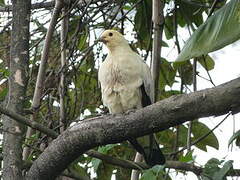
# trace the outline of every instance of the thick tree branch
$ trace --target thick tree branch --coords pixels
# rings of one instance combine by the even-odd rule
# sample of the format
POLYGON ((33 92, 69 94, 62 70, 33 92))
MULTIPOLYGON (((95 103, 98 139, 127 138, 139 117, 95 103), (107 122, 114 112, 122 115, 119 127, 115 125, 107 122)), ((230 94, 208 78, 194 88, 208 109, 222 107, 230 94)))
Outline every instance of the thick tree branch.
POLYGON ((72 161, 91 148, 101 145, 120 142, 126 140, 130 137, 137 137, 167 129, 170 127, 178 125, 190 120, 203 117, 212 116, 216 116, 228 113, 230 111, 236 113, 240 111, 239 106, 240 108, 240 78, 239 78, 213 88, 200 91, 193 93, 182 95, 173 96, 147 107, 127 115, 111 115, 98 117, 82 121, 73 126, 68 129, 56 139, 52 143, 39 157, 33 164, 28 173, 27 179, 53 179, 65 169, 72 161))
MULTIPOLYGON (((103 154, 93 150, 90 150, 85 153, 89 156, 100 159, 110 164, 122 167, 124 168, 140 170, 145 169, 151 168, 146 164, 144 163, 135 163, 131 161, 125 160, 120 159, 103 154)), ((24 117, 12 111, 7 109, 0 106, 0 112, 3 114, 8 116, 12 118, 18 122, 31 127, 50 136, 50 137, 55 138, 59 135, 54 131, 45 127, 38 123, 34 121, 31 121, 24 117)), ((197 176, 201 172, 199 168, 201 168, 190 164, 184 163, 180 163, 176 161, 168 161, 165 165, 166 168, 172 168, 176 169, 189 171, 194 172, 197 176)))

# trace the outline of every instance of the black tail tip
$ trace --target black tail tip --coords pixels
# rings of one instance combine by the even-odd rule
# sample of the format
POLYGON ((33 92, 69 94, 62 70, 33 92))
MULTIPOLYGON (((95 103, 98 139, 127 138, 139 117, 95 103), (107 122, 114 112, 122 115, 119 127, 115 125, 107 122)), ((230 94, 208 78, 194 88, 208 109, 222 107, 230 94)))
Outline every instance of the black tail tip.
POLYGON ((152 149, 151 153, 147 156, 149 157, 145 157, 145 159, 146 163, 150 166, 159 165, 164 165, 166 161, 166 160, 162 152, 157 149, 152 149))

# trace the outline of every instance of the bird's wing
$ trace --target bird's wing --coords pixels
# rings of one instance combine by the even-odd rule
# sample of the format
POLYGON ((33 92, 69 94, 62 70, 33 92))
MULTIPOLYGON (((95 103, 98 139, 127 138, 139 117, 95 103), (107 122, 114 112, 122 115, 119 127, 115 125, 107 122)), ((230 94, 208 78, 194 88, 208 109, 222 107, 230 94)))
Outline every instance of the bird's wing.
POLYGON ((102 81, 103 77, 105 68, 103 67, 105 66, 104 63, 104 61, 100 66, 98 72, 98 82, 102 89, 101 82, 102 84, 102 81))
POLYGON ((101 90, 105 89, 107 85, 106 77, 107 75, 107 71, 108 73, 110 66, 109 68, 108 58, 109 60, 108 55, 105 60, 102 63, 99 68, 98 73, 98 80, 100 87, 101 85, 101 90))
MULTIPOLYGON (((149 134, 151 135, 144 136, 136 139, 134 138, 130 138, 129 141, 140 154, 142 154, 147 164, 151 166, 158 164, 162 165, 166 161, 164 156, 154 136, 154 134, 149 134)), ((142 64, 141 73, 143 83, 140 87, 141 92, 142 96, 142 107, 146 107, 154 102, 154 83, 151 75, 150 68, 144 63, 140 57, 139 57, 141 61, 142 64)))
MULTIPOLYGON (((149 101, 148 99, 150 98, 150 104, 149 103, 145 101, 145 103, 143 103, 143 107, 144 107, 148 105, 152 104, 154 101, 154 84, 152 76, 150 70, 149 66, 146 63, 145 64, 141 58, 142 68, 141 67, 142 71, 143 72, 141 72, 143 83, 141 87, 142 96, 144 97, 141 97, 146 99, 145 100, 146 100, 149 101), (147 96, 148 97, 145 97, 143 96, 147 96)), ((143 101, 144 99, 142 99, 143 101)))
POLYGON ((111 88, 108 88, 112 85, 108 82, 110 67, 111 68, 108 61, 108 57, 107 57, 104 62, 100 65, 98 73, 98 81, 100 88, 101 86, 101 91, 103 104, 109 108, 106 102, 107 99, 106 99, 111 92, 111 88))

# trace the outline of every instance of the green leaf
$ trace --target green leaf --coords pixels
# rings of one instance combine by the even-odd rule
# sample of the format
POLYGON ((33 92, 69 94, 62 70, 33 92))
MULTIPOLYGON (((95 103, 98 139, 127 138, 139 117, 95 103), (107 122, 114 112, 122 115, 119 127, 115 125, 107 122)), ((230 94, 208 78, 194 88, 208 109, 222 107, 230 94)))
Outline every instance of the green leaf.
POLYGON ((169 46, 166 42, 162 40, 161 43, 162 47, 169 47, 169 46))
POLYGON ((184 162, 193 162, 194 159, 192 155, 193 153, 193 151, 188 152, 186 155, 184 155, 180 156, 179 161, 184 162))
POLYGON ((167 39, 167 40, 171 39, 174 35, 173 24, 173 16, 166 16, 164 20, 165 21, 164 28, 164 32, 167 39))
MULTIPOLYGON (((211 133, 205 138, 196 144, 197 147, 204 151, 207 151, 206 147, 207 145, 212 147, 216 149, 220 148, 219 147, 218 139, 217 138, 214 134, 215 133, 211 133)), ((193 141, 196 140, 209 132, 210 130, 206 125, 202 123, 197 121, 193 121, 192 124, 192 132, 194 136, 193 139, 193 141)))
POLYGON ((151 169, 146 171, 145 171, 142 176, 140 180, 157 180, 157 178, 151 169))
POLYGON ((103 162, 99 168, 98 167, 97 176, 97 180, 111 180, 112 175, 113 173, 114 168, 115 170, 114 166, 110 165, 111 164, 105 163, 103 162))
POLYGON ((160 144, 164 144, 164 147, 165 145, 170 146, 172 145, 172 141, 174 140, 175 136, 174 132, 172 130, 168 129, 167 130, 157 133, 156 134, 158 141, 162 143, 160 144))
POLYGON ((87 44, 86 44, 88 36, 88 35, 87 31, 84 32, 87 32, 80 36, 80 37, 78 45, 79 50, 84 50, 85 49, 87 44))
POLYGON ((178 146, 184 147, 186 145, 187 139, 188 130, 184 125, 180 125, 179 128, 179 130, 178 134, 179 132, 178 141, 178 146))
POLYGON ((182 62, 175 62, 174 61, 173 66, 176 71, 177 69, 182 79, 183 83, 183 84, 190 85, 192 84, 193 80, 193 67, 191 63, 189 62, 191 61, 186 61, 182 62))
POLYGON ((235 142, 236 146, 240 147, 240 137, 239 135, 236 139, 236 144, 235 142))
POLYGON ((98 152, 105 154, 110 150, 116 146, 118 146, 118 144, 107 144, 109 145, 101 146, 98 148, 98 152))
POLYGON ((123 7, 123 11, 124 10, 128 11, 133 7, 131 6, 127 4, 128 5, 124 5, 123 7))
POLYGON ((238 131, 234 133, 231 137, 228 142, 228 148, 229 146, 236 138, 240 137, 240 130, 238 130, 238 131))
POLYGON ((8 87, 2 89, 0 86, 0 101, 3 101, 5 98, 8 92, 8 87))
MULTIPOLYGON (((98 152, 105 154, 107 154, 107 152, 116 146, 118 145, 116 144, 111 144, 107 145, 98 147, 98 152)), ((91 160, 94 170, 97 171, 99 167, 102 162, 102 160, 94 158, 92 158, 92 162, 91 160)))
POLYGON ((213 59, 208 55, 207 56, 203 56, 199 58, 197 58, 197 60, 205 69, 209 71, 213 69, 214 69, 215 63, 213 59))
POLYGON ((226 162, 220 170, 214 173, 213 179, 216 180, 221 180, 226 179, 226 176, 230 169, 231 170, 233 167, 232 163, 234 163, 232 162, 234 161, 230 160, 226 162))
POLYGON ((69 167, 69 168, 71 172, 72 173, 76 176, 78 177, 80 175, 86 177, 90 176, 88 175, 86 169, 80 166, 78 161, 74 161, 76 162, 71 163, 69 167))
POLYGON ((159 180, 164 179, 169 180, 171 179, 165 171, 164 173, 164 166, 156 165, 151 168, 147 170, 145 170, 144 169, 143 174, 140 179, 141 180, 159 180))
POLYGON ((218 171, 219 171, 220 167, 219 169, 219 165, 222 163, 218 160, 219 159, 213 158, 209 160, 208 161, 205 165, 204 169, 203 170, 203 174, 202 172, 203 178, 204 180, 208 180, 212 177, 213 177, 214 173, 218 171), (210 177, 210 178, 206 178, 209 177, 210 177))
POLYGON ((192 24, 193 23, 197 26, 201 25, 203 22, 203 20, 202 13, 204 9, 197 6, 183 1, 179 1, 179 10, 181 14, 182 17, 183 15, 183 18, 181 19, 187 20, 188 24, 192 24))
POLYGON ((92 162, 91 160, 92 164, 93 167, 95 172, 97 171, 102 161, 101 160, 96 158, 92 158, 92 162))
POLYGON ((151 26, 151 20, 150 20, 152 17, 152 5, 151 1, 145 0, 143 0, 142 3, 139 4, 136 9, 135 20, 134 18, 135 26, 135 30, 137 33, 138 42, 137 45, 140 49, 143 49, 148 50, 151 45, 151 30, 150 32, 151 26))
POLYGON ((181 52, 175 61, 183 61, 188 60, 194 57, 199 57, 199 56, 208 54, 208 53, 219 49, 238 40, 240 37, 240 4, 239 0, 232 0, 220 9, 216 11, 216 13, 206 20, 206 22, 199 27, 193 34, 186 43, 183 48, 181 52))
POLYGON ((164 89, 166 85, 172 86, 174 82, 176 74, 176 70, 174 70, 173 66, 172 68, 172 63, 171 63, 166 60, 167 59, 161 58, 160 65, 160 74, 159 81, 160 89, 164 89))

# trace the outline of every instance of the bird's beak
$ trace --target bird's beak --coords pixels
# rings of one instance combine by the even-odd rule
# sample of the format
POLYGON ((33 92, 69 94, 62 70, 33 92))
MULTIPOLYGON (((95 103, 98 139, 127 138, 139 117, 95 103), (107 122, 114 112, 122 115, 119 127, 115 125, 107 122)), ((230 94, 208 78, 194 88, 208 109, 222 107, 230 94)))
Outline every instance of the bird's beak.
POLYGON ((105 45, 107 42, 107 41, 105 37, 101 37, 96 40, 98 42, 103 42, 105 45))

